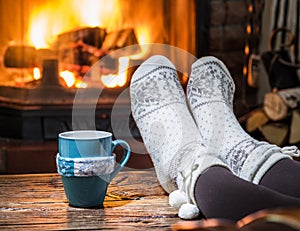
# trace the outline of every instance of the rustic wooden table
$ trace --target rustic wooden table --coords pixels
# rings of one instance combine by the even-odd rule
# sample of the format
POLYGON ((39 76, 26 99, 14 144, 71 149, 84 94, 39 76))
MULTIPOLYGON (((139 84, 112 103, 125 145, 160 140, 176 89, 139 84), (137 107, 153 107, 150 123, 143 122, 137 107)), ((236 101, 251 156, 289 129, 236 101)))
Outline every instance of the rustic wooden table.
POLYGON ((204 220, 184 221, 177 217, 177 211, 168 205, 168 197, 160 186, 153 170, 143 170, 141 171, 121 171, 113 180, 109 185, 103 208, 86 209, 82 208, 77 208, 69 206, 64 191, 61 178, 58 174, 30 174, 0 175, 0 230, 91 230, 188 230, 209 231, 213 230, 218 231, 263 231, 267 230, 278 231, 286 230, 293 231, 300 230, 300 208, 291 209, 263 211, 248 215, 235 224, 224 220, 212 219, 204 220))
POLYGON ((171 226, 179 221, 176 210, 168 205, 168 197, 164 192, 157 181, 154 171, 150 170, 146 171, 122 171, 117 175, 109 186, 106 198, 105 197, 104 208, 90 209, 76 208, 69 206, 64 191, 61 178, 58 174, 34 174, 12 175, 0 175, 0 229, 9 230, 103 230, 107 229, 114 230, 171 230, 171 226))

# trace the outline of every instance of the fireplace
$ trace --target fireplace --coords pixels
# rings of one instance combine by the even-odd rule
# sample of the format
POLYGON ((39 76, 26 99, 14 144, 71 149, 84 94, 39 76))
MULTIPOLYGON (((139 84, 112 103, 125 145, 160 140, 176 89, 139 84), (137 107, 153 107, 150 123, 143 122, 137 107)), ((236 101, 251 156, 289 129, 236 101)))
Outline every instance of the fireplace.
MULTIPOLYGON (((57 151, 56 142, 58 133, 74 129, 94 129, 111 131, 118 138, 124 139, 130 143, 133 138, 138 140, 133 142, 133 159, 127 166, 137 168, 147 168, 152 166, 150 159, 146 154, 138 131, 130 114, 130 104, 127 90, 132 74, 139 64, 152 55, 157 53, 151 44, 164 44, 178 48, 195 55, 195 1, 145 0, 141 1, 127 0, 63 0, 22 0, 10 1, 0 0, 0 118, 0 172, 44 172, 55 171, 54 161, 43 166, 32 164, 28 159, 52 161, 57 151), (123 128, 130 131, 125 134, 116 134, 112 127, 123 128), (112 109, 116 111, 114 120, 112 125, 112 109), (76 118, 73 117, 76 109, 76 118)), ((179 58, 169 50, 167 55, 174 60, 179 58)), ((184 85, 187 72, 179 76, 184 85)))
MULTIPOLYGON (((193 54, 195 50, 195 42, 189 42, 195 37, 194 18, 194 2, 187 3, 183 0, 171 1, 158 0, 154 1, 146 0, 142 1, 124 0, 103 1, 83 0, 68 1, 54 0, 43 1, 33 0, 24 0, 8 1, 1 0, 0 4, 1 8, 0 50, 1 58, 0 75, 0 102, 3 108, 12 109, 23 116, 25 112, 33 111, 38 107, 44 122, 50 120, 44 117, 43 112, 50 108, 54 110, 71 107, 77 90, 85 88, 87 92, 102 88, 104 93, 100 97, 105 98, 105 104, 109 110, 118 94, 128 86, 132 72, 137 65, 151 55, 151 51, 143 44, 156 43, 167 44, 181 48, 193 54), (131 45, 131 49, 126 49, 126 54, 120 54, 116 57, 112 57, 112 53, 117 50, 131 45), (89 69, 100 60, 104 61, 98 65, 98 71, 96 75, 89 69), (184 19, 178 19, 177 15, 184 15, 184 19), (179 29, 179 21, 184 26, 179 29), (123 69, 123 73, 117 72, 123 69)), ((42 140, 55 139, 58 131, 63 130, 62 126, 54 130, 52 135, 44 128, 58 126, 54 124, 46 125, 37 132, 32 133, 25 129, 33 129, 31 125, 11 124, 17 129, 8 129, 14 115, 3 113, 1 117, 7 116, 0 136, 25 139, 38 139, 42 140)), ((21 118, 22 123, 26 122, 26 118, 21 118)), ((86 106, 89 102, 82 102, 86 106)), ((103 126, 99 129, 108 129, 103 126)), ((69 125, 64 129, 70 129, 69 125)))
POLYGON ((240 0, 221 1, 217 0, 143 0, 139 1, 131 0, 44 0, 16 0, 12 1, 0 0, 0 151, 0 172, 44 172, 55 171, 53 159, 57 151, 56 139, 59 132, 75 129, 95 129, 112 131, 116 138, 122 138, 129 142, 134 138, 132 159, 126 166, 137 168, 147 168, 152 166, 149 158, 145 153, 138 130, 130 114, 130 104, 127 92, 131 76, 140 63, 154 54, 162 54, 167 56, 175 63, 180 65, 179 75, 181 82, 185 87, 191 64, 197 56, 214 55, 222 59, 233 74, 237 87, 237 100, 244 94, 245 80, 242 70, 244 63, 244 38, 247 19, 247 2, 240 0), (52 163, 41 166, 36 162, 42 159, 52 163), (123 127, 127 132, 118 134, 123 127), (174 49, 161 49, 165 45, 174 49), (35 158, 35 164, 27 161, 35 158), (114 127, 120 128, 114 133, 114 127), (175 53, 180 50, 180 55, 175 53))
MULTIPOLYGON (((147 0, 140 1, 124 0, 103 1, 99 0, 78 0, 72 1, 50 0, 46 1, 30 0, 18 0, 11 2, 1 1, 1 29, 0 52, 2 60, 0 84, 19 86, 25 85, 30 82, 41 78, 41 71, 44 59, 57 59, 59 63, 59 76, 63 79, 62 84, 68 87, 83 87, 87 84, 80 81, 90 67, 100 58, 117 49, 137 44, 157 43, 166 44, 178 47, 194 54, 195 50, 195 32, 194 23, 195 5, 193 1, 187 3, 182 0, 171 1, 157 0, 153 1, 147 0), (69 80, 74 75, 77 80, 69 80), (183 18, 177 19, 180 14, 183 18)), ((132 60, 147 58, 152 52, 142 47, 135 49, 123 56, 122 61, 117 58, 113 59, 108 65, 113 69, 118 62, 128 63, 132 60)), ((106 77, 101 76, 101 80, 104 84, 106 77)), ((102 71, 101 75, 106 75, 102 71)))

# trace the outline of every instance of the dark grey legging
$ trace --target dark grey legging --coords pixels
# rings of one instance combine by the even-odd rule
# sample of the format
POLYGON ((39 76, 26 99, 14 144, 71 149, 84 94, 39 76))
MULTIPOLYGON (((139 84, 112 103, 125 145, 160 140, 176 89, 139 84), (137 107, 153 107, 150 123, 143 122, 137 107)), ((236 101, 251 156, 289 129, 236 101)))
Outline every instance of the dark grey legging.
POLYGON ((300 163, 296 161, 288 159, 283 159, 278 162, 268 170, 262 179, 259 185, 256 185, 239 178, 234 175, 228 170, 219 166, 215 166, 208 169, 202 174, 201 174, 196 183, 195 194, 196 200, 199 207, 203 214, 207 218, 224 218, 236 221, 247 215, 262 209, 267 209, 279 207, 300 207, 300 163))

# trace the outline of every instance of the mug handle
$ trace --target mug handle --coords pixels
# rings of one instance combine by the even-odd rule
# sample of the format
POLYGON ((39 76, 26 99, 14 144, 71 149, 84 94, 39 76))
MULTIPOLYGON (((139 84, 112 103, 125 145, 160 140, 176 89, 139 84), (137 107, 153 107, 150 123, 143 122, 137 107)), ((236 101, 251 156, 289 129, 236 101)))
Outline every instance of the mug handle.
POLYGON ((113 141, 112 142, 112 154, 114 150, 118 145, 119 145, 123 147, 124 150, 122 158, 116 169, 112 172, 110 176, 110 180, 112 180, 117 174, 125 165, 128 161, 130 156, 130 147, 126 141, 122 140, 115 140, 113 141))

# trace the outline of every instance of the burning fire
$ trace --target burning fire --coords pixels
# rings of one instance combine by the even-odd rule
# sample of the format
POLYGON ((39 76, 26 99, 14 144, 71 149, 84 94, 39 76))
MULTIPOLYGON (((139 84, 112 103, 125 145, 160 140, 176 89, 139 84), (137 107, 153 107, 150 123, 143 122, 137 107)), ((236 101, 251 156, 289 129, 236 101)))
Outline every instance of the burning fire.
POLYGON ((65 71, 61 71, 60 73, 60 77, 64 80, 67 87, 84 88, 88 87, 87 86, 87 84, 82 81, 77 79, 74 73, 67 70, 65 71))
POLYGON ((113 15, 118 16, 118 0, 112 0, 108 1, 104 0, 67 0, 63 1, 59 0, 52 0, 50 1, 42 1, 38 4, 36 4, 30 15, 29 24, 29 45, 33 45, 37 48, 48 48, 55 40, 58 34, 80 27, 91 26, 107 27, 114 19, 113 15))
POLYGON ((33 70, 33 76, 35 80, 39 80, 41 77, 40 69, 37 67, 36 66, 33 70))
MULTIPOLYGON (((137 37, 139 44, 145 44, 150 43, 150 38, 151 38, 149 30, 148 30, 144 27, 140 27, 142 28, 138 28, 138 30, 136 30, 137 37)), ((147 52, 149 52, 149 51, 145 46, 141 46, 141 52, 139 54, 131 55, 130 58, 133 59, 140 59, 142 57, 146 56, 147 52)))
POLYGON ((115 75, 114 74, 104 75, 101 76, 101 80, 104 85, 109 88, 120 87, 124 86, 126 84, 127 80, 127 69, 129 65, 129 57, 122 57, 120 58, 119 59, 119 73, 115 75))
POLYGON ((61 76, 64 80, 68 88, 69 87, 73 87, 71 86, 75 85, 76 80, 75 75, 74 73, 66 70, 67 71, 64 71, 60 72, 60 78, 61 76))
MULTIPOLYGON (((106 28, 112 30, 117 29, 113 27, 120 26, 120 19, 121 9, 119 5, 119 0, 68 0, 64 1, 58 0, 53 0, 49 1, 41 1, 32 6, 31 12, 29 20, 28 43, 38 48, 50 48, 59 34, 81 27, 97 27, 106 28)), ((149 52, 141 45, 141 52, 138 54, 126 57, 119 57, 119 73, 99 76, 101 82, 108 88, 121 87, 125 85, 127 81, 127 67, 128 69, 130 59, 139 59, 149 52)), ((63 78, 67 87, 78 87, 76 88, 87 87, 89 83, 85 83, 72 72, 68 70, 62 70, 58 75, 63 78)), ((139 43, 149 43, 151 38, 149 30, 145 26, 137 25, 135 28, 135 32, 139 43)), ((34 72, 34 79, 38 79, 42 77, 38 68, 34 72)))

